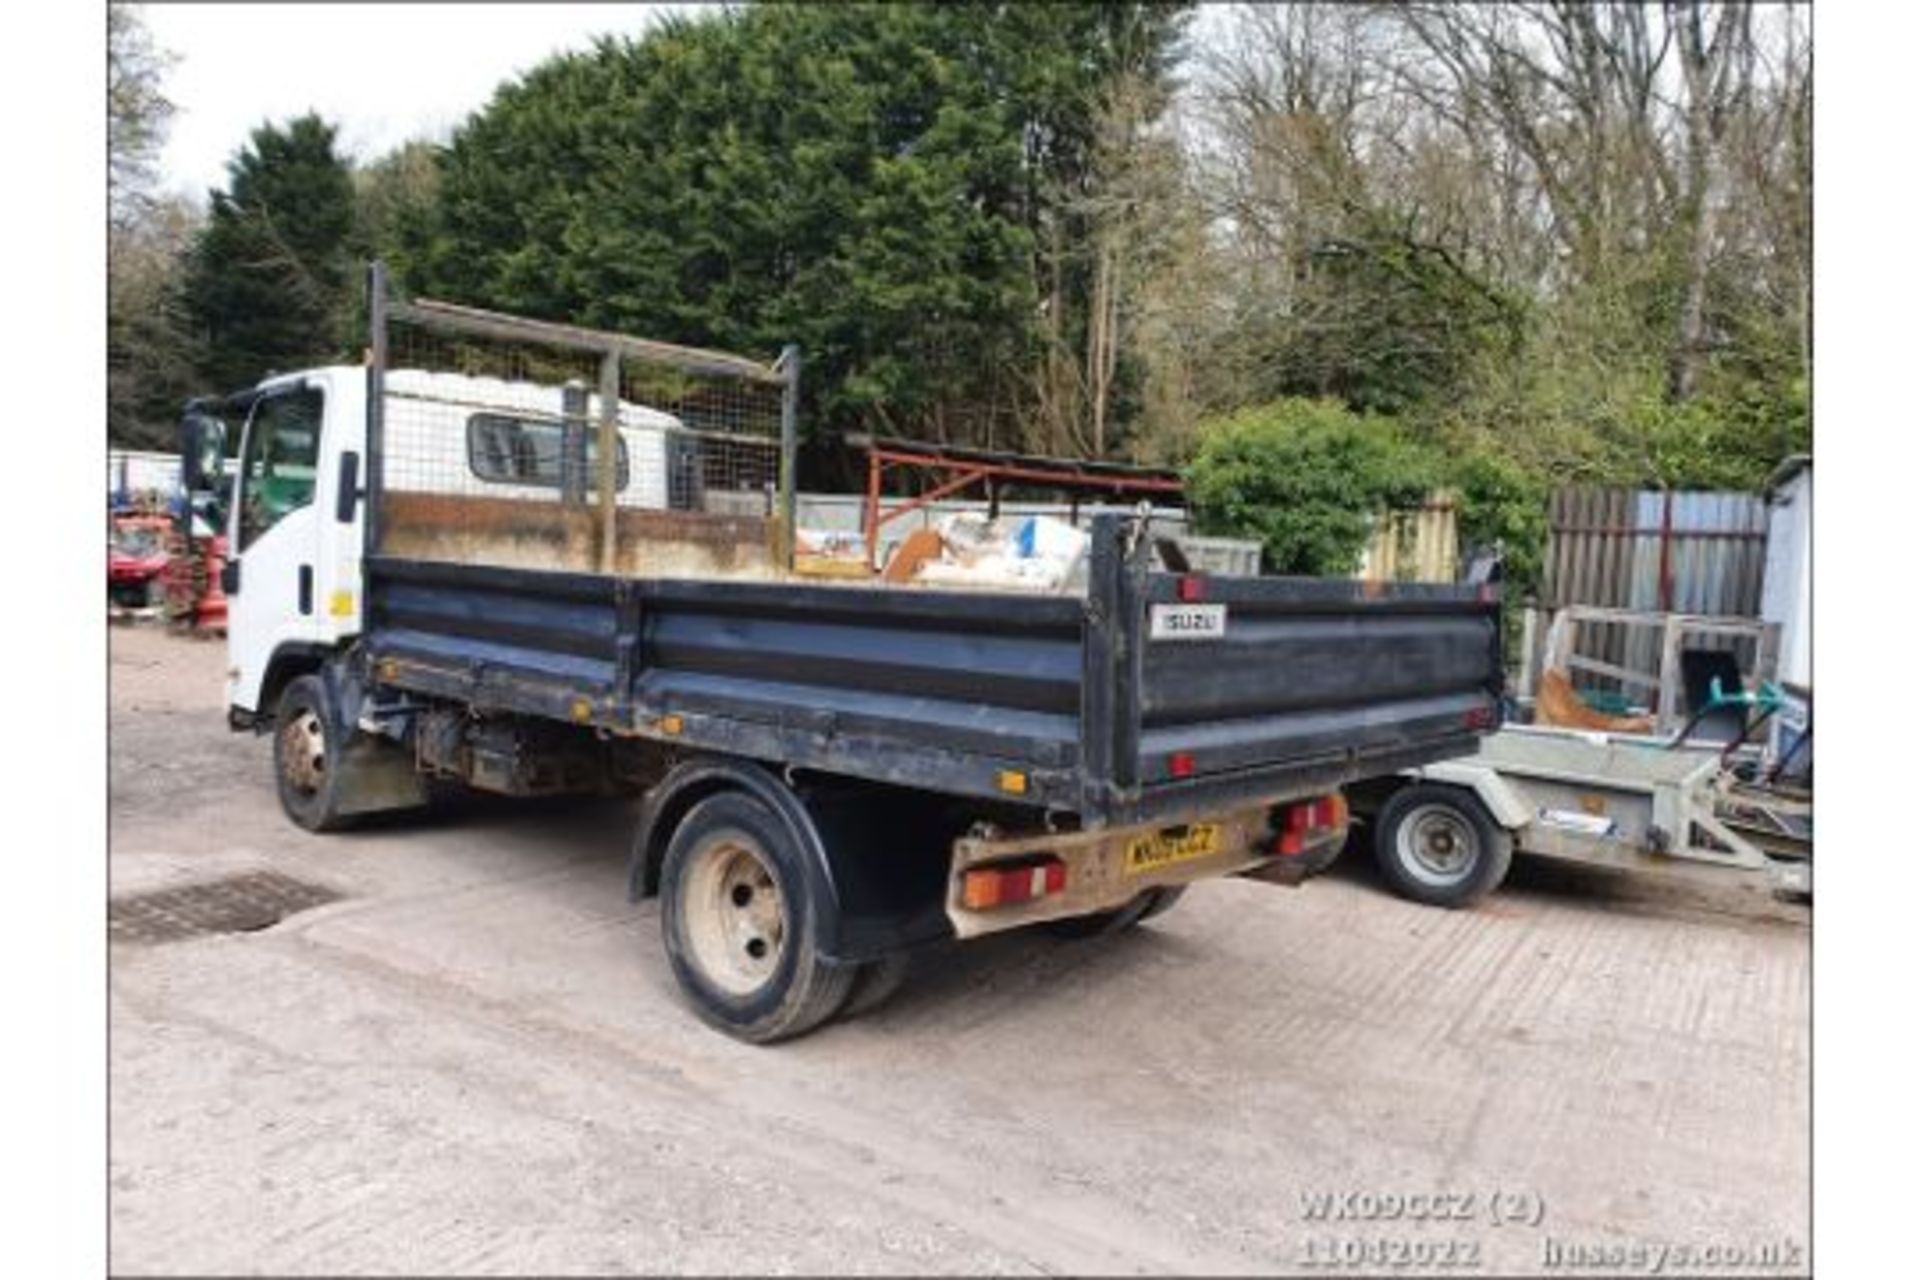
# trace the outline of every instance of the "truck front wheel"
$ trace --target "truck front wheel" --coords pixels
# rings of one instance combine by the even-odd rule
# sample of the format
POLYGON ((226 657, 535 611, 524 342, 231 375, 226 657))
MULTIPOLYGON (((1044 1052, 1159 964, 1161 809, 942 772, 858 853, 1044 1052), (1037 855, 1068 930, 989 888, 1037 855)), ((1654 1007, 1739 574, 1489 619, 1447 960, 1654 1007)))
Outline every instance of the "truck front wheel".
POLYGON ((274 759, 279 795, 284 811, 293 822, 309 831, 324 832, 340 829, 348 821, 342 799, 341 743, 326 686, 317 675, 304 675, 289 682, 279 700, 274 723, 274 759))
POLYGON ((800 851, 778 816, 762 803, 740 792, 726 792, 701 801, 684 816, 667 844, 661 871, 662 930, 670 966, 697 1015, 721 1031, 748 1042, 768 1043, 802 1034, 836 1014, 846 1002, 857 968, 824 963, 816 948, 816 919, 810 879, 800 851))
POLYGON ((1393 889, 1402 896, 1428 905, 1451 907, 1469 905, 1492 891, 1504 880, 1512 860, 1513 836, 1499 827, 1476 795, 1457 787, 1422 782, 1399 790, 1383 806, 1374 821, 1373 842, 1376 861, 1393 889))

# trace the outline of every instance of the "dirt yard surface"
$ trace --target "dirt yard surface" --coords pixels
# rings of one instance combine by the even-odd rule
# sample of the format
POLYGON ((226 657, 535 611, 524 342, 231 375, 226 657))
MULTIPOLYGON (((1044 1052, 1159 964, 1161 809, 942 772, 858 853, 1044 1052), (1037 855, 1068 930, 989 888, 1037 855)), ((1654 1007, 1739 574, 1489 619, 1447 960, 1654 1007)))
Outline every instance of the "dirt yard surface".
POLYGON ((787 1046, 754 1050, 707 1030, 679 1005, 661 951, 656 904, 625 901, 627 805, 485 805, 329 838, 299 832, 278 814, 266 740, 228 732, 219 705, 224 646, 122 627, 112 633, 111 878, 115 897, 269 868, 342 895, 262 931, 111 948, 111 1263, 114 1273, 1086 1272, 1538 1272, 1552 1247, 1797 1248, 1784 1271, 1805 1271, 1809 1202, 1809 914, 1743 891, 1687 891, 1528 867, 1481 909, 1450 914, 1390 898, 1358 858, 1296 891, 1242 880, 1198 886, 1175 910, 1126 936, 1077 944, 1015 934, 927 953, 890 1004, 787 1046), (1425 1197, 1429 1220, 1385 1217, 1392 1196, 1425 1197))

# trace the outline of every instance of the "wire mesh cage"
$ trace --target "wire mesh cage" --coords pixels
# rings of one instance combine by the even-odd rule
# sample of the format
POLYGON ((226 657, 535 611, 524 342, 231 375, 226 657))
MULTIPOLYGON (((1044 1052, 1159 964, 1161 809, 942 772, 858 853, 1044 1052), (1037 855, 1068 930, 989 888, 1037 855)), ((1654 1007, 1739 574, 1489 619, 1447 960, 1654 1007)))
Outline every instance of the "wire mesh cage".
POLYGON ((369 416, 370 551, 391 556, 634 575, 771 574, 790 556, 797 355, 791 347, 774 363, 434 302, 388 301, 378 267, 373 280, 372 412, 369 416))

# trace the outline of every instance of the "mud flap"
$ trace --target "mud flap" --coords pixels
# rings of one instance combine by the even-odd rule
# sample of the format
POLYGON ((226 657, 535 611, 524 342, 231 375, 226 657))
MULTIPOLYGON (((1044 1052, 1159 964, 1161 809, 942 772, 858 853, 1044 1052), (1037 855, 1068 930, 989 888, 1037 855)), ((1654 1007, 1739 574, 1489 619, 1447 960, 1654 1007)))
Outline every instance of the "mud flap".
POLYGON ((341 814, 358 814, 425 807, 430 800, 426 779, 416 768, 409 752, 390 740, 356 732, 348 738, 339 756, 338 801, 341 814))

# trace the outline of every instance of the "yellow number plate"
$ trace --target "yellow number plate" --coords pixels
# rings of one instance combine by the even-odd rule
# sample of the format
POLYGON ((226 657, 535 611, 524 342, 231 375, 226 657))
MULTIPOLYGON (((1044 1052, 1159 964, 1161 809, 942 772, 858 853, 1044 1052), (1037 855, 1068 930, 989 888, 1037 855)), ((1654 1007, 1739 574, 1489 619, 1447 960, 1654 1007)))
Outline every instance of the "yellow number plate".
POLYGON ((1161 832, 1135 839, 1128 845, 1124 872, 1130 876, 1154 871, 1174 864, 1206 857, 1218 852, 1221 847, 1221 828, 1215 824, 1194 824, 1180 831, 1161 832))

